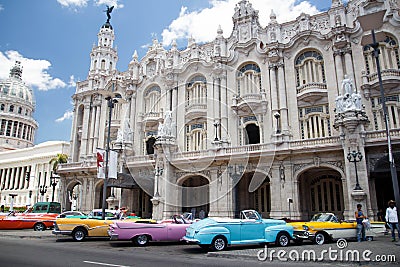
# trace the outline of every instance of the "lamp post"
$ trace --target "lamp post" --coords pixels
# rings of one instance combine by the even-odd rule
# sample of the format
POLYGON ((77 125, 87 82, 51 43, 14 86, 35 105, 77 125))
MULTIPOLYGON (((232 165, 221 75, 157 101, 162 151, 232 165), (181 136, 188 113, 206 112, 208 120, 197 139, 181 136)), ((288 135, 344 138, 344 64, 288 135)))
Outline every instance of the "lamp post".
POLYGON ((119 102, 118 101, 118 98, 121 98, 121 95, 118 94, 117 93, 113 99, 110 95, 105 98, 107 100, 107 104, 109 109, 108 119, 107 138, 105 154, 105 175, 103 187, 102 211, 102 218, 104 221, 105 217, 105 209, 106 205, 107 191, 109 170, 108 166, 109 162, 110 142, 111 128, 112 108, 113 110, 115 103, 119 102))
MULTIPOLYGON (((383 18, 387 10, 383 10, 378 12, 377 12, 358 17, 360 24, 364 31, 371 31, 372 40, 368 36, 364 36, 362 43, 364 45, 370 45, 374 50, 374 55, 376 63, 380 92, 382 107, 384 116, 386 136, 387 140, 388 150, 388 156, 393 187, 394 194, 395 200, 398 206, 400 203, 400 198, 399 187, 398 183, 397 172, 392 152, 390 132, 389 126, 387 106, 386 105, 386 99, 383 86, 379 57, 379 43, 377 42, 377 38, 382 39, 380 38, 384 37, 382 33, 375 34, 375 29, 380 28, 383 24, 383 18)), ((400 219, 400 209, 397 209, 398 216, 400 219)))
POLYGON ((43 185, 40 185, 39 188, 39 193, 40 193, 42 197, 42 201, 43 201, 43 197, 44 195, 47 191, 47 186, 43 185))
POLYGON ((219 141, 218 134, 218 127, 220 126, 220 122, 217 120, 216 119, 214 123, 215 131, 215 137, 214 141, 219 141))
POLYGON ((276 120, 276 125, 277 129, 276 130, 276 134, 279 134, 281 132, 279 122, 280 117, 280 113, 279 112, 275 112, 274 115, 274 116, 276 120))
POLYGON ((361 152, 353 150, 353 151, 348 153, 347 158, 349 161, 350 162, 354 162, 355 169, 356 181, 356 185, 354 189, 355 190, 362 190, 362 189, 359 184, 357 168, 357 162, 359 162, 361 161, 363 157, 361 153, 361 152))
POLYGON ((54 202, 55 187, 57 186, 58 182, 56 179, 57 179, 60 177, 52 176, 50 178, 50 184, 52 187, 52 202, 54 202))

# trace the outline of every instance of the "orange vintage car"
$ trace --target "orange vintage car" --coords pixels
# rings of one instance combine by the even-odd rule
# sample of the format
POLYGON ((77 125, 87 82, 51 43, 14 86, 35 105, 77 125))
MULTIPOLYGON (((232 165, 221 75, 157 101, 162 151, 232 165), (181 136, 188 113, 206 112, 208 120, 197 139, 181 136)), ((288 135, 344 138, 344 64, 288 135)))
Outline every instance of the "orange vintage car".
POLYGON ((52 228, 56 218, 61 211, 61 207, 59 203, 55 202, 37 202, 32 208, 28 210, 23 213, 16 213, 12 212, 6 216, 0 217, 0 229, 33 229, 36 231, 43 231, 48 228, 52 228))

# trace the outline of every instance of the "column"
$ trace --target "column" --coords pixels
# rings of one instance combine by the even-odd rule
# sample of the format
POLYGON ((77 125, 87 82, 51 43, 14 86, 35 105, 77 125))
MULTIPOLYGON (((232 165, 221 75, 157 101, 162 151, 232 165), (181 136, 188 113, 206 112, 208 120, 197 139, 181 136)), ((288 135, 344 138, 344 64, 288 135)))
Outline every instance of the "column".
POLYGON ((95 133, 96 115, 96 106, 93 105, 91 110, 90 121, 90 132, 88 133, 89 137, 88 135, 89 140, 88 153, 92 153, 95 149, 96 146, 94 142, 95 133))
POLYGON ((341 93, 341 81, 342 81, 344 77, 343 70, 343 66, 342 62, 341 53, 338 51, 336 51, 334 52, 335 62, 336 75, 337 81, 337 85, 338 95, 342 94, 341 93))
MULTIPOLYGON (((351 78, 354 82, 354 83, 356 82, 354 74, 352 58, 351 51, 347 51, 344 56, 345 56, 345 59, 346 73, 350 79, 351 78)), ((355 86, 356 88, 358 87, 356 86, 355 86)))
MULTIPOLYGON (((275 65, 271 65, 269 66, 270 72, 271 91, 271 103, 272 111, 273 113, 277 111, 278 111, 278 91, 276 77, 275 65)), ((275 129, 276 131, 276 128, 275 129)))
POLYGON ((220 86, 221 92, 221 120, 220 132, 220 136, 222 140, 228 140, 228 136, 227 136, 229 124, 228 115, 228 111, 230 104, 229 99, 228 101, 227 82, 227 77, 225 72, 221 76, 220 86))
POLYGON ((280 112, 281 118, 280 116, 281 122, 281 128, 282 133, 284 133, 288 134, 289 129, 288 122, 288 113, 287 102, 286 93, 285 78, 284 67, 284 63, 281 63, 278 67, 279 87, 279 100, 280 112))

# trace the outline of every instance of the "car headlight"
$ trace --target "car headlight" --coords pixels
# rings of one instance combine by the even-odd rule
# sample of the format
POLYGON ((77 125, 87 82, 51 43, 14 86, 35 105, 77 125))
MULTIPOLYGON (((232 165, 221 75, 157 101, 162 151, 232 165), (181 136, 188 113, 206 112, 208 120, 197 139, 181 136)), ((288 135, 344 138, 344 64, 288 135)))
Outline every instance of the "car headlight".
POLYGON ((303 230, 308 231, 309 229, 309 227, 305 225, 303 225, 303 230))

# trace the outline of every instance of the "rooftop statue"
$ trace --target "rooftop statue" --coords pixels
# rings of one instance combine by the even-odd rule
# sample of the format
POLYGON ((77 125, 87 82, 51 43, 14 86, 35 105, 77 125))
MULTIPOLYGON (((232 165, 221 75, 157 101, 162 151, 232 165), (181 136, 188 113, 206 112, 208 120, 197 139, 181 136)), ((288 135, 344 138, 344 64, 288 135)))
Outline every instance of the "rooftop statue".
POLYGON ((110 13, 111 14, 114 7, 114 6, 109 7, 107 4, 107 10, 103 11, 106 12, 107 16, 107 22, 105 23, 109 23, 111 18, 111 17, 110 13))

